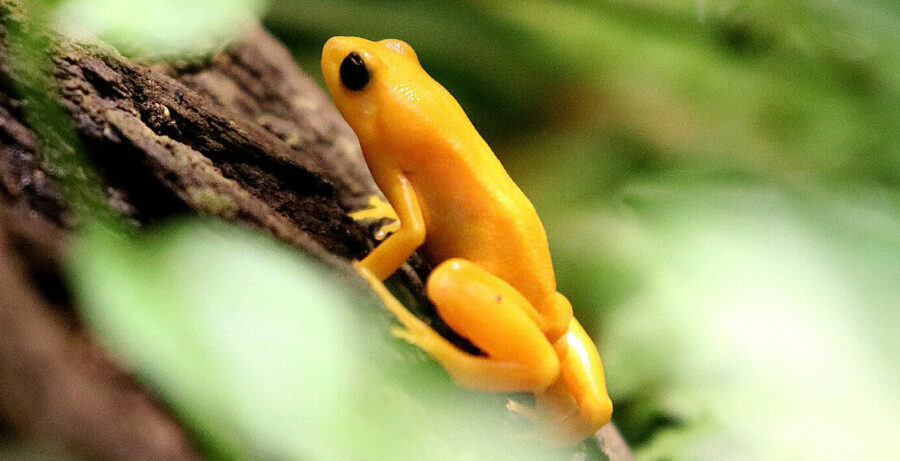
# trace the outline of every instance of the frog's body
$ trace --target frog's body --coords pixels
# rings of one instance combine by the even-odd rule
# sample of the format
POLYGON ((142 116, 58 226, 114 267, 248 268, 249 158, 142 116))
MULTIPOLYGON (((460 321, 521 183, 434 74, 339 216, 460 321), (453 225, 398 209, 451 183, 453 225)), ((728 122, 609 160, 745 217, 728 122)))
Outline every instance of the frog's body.
POLYGON ((422 246, 426 259, 435 264, 453 258, 462 258, 474 263, 516 288, 536 309, 540 316, 540 320, 554 340, 565 331, 572 311, 555 312, 557 306, 552 305, 552 298, 556 291, 550 256, 543 228, 532 205, 505 173, 498 161, 492 155, 476 160, 446 154, 442 160, 423 165, 407 176, 422 205, 427 245, 422 246), (455 171, 452 181, 448 181, 445 171, 455 171), (507 178, 503 181, 491 181, 492 178, 507 178), (479 165, 478 170, 469 167, 474 163, 479 165), (460 199, 469 205, 459 207, 460 199), (438 186, 424 187, 427 183, 438 186))
POLYGON ((376 42, 350 37, 334 37, 326 43, 321 61, 325 80, 339 110, 357 134, 367 162, 375 180, 399 216, 401 226, 358 265, 362 271, 407 329, 399 333, 437 359, 459 383, 471 388, 493 391, 530 391, 538 395, 538 407, 568 422, 559 438, 567 443, 590 434, 608 421, 611 410, 596 349, 572 315, 570 303, 558 293, 544 229, 533 206, 509 176, 453 97, 423 70, 410 46, 395 39, 376 42), (427 281, 426 292, 447 324, 487 353, 486 357, 469 355, 455 347, 409 314, 384 289, 380 281, 392 274, 419 246, 435 268, 427 281))

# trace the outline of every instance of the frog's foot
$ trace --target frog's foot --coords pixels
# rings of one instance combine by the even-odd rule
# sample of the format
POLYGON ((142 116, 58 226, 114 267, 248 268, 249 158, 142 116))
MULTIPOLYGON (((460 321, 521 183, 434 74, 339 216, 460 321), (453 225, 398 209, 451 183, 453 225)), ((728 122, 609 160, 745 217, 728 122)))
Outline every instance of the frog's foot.
POLYGON ((559 361, 552 346, 522 306, 527 300, 507 284, 473 263, 461 260, 450 260, 437 267, 428 279, 426 289, 438 312, 448 325, 485 352, 487 356, 477 356, 462 350, 444 338, 405 308, 372 272, 357 264, 357 270, 370 285, 390 312, 398 319, 402 326, 394 329, 393 334, 420 348, 442 365, 459 385, 476 390, 502 392, 540 392, 559 377, 559 361))
POLYGON ((536 398, 535 408, 524 407, 532 413, 529 418, 532 422, 536 433, 542 434, 542 439, 555 446, 570 446, 575 444, 594 433, 598 428, 590 427, 579 419, 577 404, 567 388, 562 376, 544 392, 535 394, 536 398))
POLYGON ((402 325, 390 329, 393 335, 408 342, 427 352, 434 350, 446 350, 456 348, 454 345, 441 336, 423 321, 414 315, 391 293, 380 279, 371 271, 357 261, 352 264, 357 271, 367 282, 382 302, 384 306, 402 325))
POLYGON ((537 411, 533 408, 511 399, 507 402, 506 407, 507 409, 523 418, 529 420, 532 424, 536 424, 539 420, 540 416, 537 411))
POLYGON ((536 394, 536 413, 540 415, 539 430, 549 433, 549 438, 555 445, 564 446, 572 445, 595 433, 611 419, 612 405, 607 395, 600 357, 592 341, 574 317, 566 333, 554 345, 561 362, 561 371, 560 378, 543 392, 536 394))
POLYGON ((544 392, 536 394, 536 408, 511 400, 506 405, 507 409, 526 420, 532 428, 518 435, 523 439, 534 440, 540 440, 552 446, 563 447, 573 445, 596 432, 591 428, 587 427, 578 420, 577 409, 572 398, 567 392, 561 378, 544 392))
POLYGON ((373 194, 369 198, 367 207, 349 213, 348 216, 355 220, 379 219, 388 218, 394 220, 400 220, 390 203, 383 199, 378 195, 373 194))
POLYGON ((369 220, 391 219, 390 222, 382 226, 376 231, 375 236, 376 240, 382 240, 400 228, 401 223, 397 214, 390 204, 379 196, 372 194, 368 200, 368 207, 353 211, 347 215, 356 221, 369 220))
POLYGON ((369 269, 359 261, 355 261, 351 264, 357 272, 370 286, 382 302, 385 308, 395 316, 405 328, 396 328, 391 330, 395 336, 402 337, 407 334, 413 336, 431 328, 405 308, 387 288, 382 281, 369 269))

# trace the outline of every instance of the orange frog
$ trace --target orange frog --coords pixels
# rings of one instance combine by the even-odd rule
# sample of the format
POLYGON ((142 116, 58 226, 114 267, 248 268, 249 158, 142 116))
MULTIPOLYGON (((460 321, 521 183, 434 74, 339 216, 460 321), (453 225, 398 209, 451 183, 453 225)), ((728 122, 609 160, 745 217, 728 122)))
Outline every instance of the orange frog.
MULTIPOLYGON (((592 434, 609 421, 613 407, 606 392, 601 360, 594 344, 573 315, 569 301, 558 292, 545 232, 532 203, 518 188, 452 96, 423 70, 413 49, 401 40, 370 41, 353 37, 332 37, 324 46, 321 63, 326 84, 337 107, 357 135, 371 173, 399 219, 399 227, 355 266, 402 324, 394 333, 425 351, 444 367, 458 385, 477 390, 495 392, 530 392, 536 395, 536 409, 510 402, 510 408, 530 418, 558 444, 573 444, 592 434), (485 353, 475 356, 456 347, 412 314, 393 297, 382 283, 419 247, 434 268, 426 281, 426 293, 442 319, 454 330, 485 353)), ((358 217, 374 216, 364 211, 358 217)))

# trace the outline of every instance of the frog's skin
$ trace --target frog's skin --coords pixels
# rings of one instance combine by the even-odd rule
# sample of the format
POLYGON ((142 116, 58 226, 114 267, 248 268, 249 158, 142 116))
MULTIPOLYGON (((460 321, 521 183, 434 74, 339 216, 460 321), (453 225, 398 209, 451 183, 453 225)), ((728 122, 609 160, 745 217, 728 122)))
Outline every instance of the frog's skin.
POLYGON ((356 266, 404 326, 394 333, 419 347, 441 364, 458 384, 476 390, 500 392, 533 392, 537 398, 535 410, 513 403, 510 408, 529 417, 559 444, 572 444, 598 431, 609 419, 613 408, 606 392, 602 366, 596 347, 573 316, 570 302, 558 292, 545 232, 532 204, 518 188, 452 96, 423 70, 412 47, 399 40, 370 41, 353 37, 332 37, 324 46, 321 63, 326 84, 337 107, 358 136, 366 162, 376 182, 399 218, 400 226, 356 266), (394 273, 418 247, 435 268, 426 281, 426 293, 447 325, 481 349, 485 355, 473 355, 456 347, 410 313, 383 287, 382 280, 394 273))

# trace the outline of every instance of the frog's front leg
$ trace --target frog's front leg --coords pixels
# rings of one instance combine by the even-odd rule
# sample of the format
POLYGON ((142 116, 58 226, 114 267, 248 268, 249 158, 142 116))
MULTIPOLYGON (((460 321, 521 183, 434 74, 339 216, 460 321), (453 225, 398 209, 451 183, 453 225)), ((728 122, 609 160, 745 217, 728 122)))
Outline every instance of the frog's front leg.
POLYGON ((472 262, 461 259, 452 259, 444 262, 433 270, 426 283, 426 292, 441 317, 452 329, 484 351, 485 356, 472 355, 455 346, 405 309, 371 273, 363 273, 385 304, 405 327, 394 333, 423 350, 443 366, 455 381, 462 386, 475 390, 503 392, 541 392, 559 377, 560 363, 553 347, 527 312, 531 307, 528 301, 513 287, 472 262))
POLYGON ((379 245, 360 262, 359 266, 371 272, 380 280, 384 280, 400 267, 418 247, 424 243, 425 237, 425 224, 421 208, 415 191, 407 178, 399 172, 391 171, 381 175, 379 183, 386 197, 395 210, 400 222, 399 228, 379 245))

